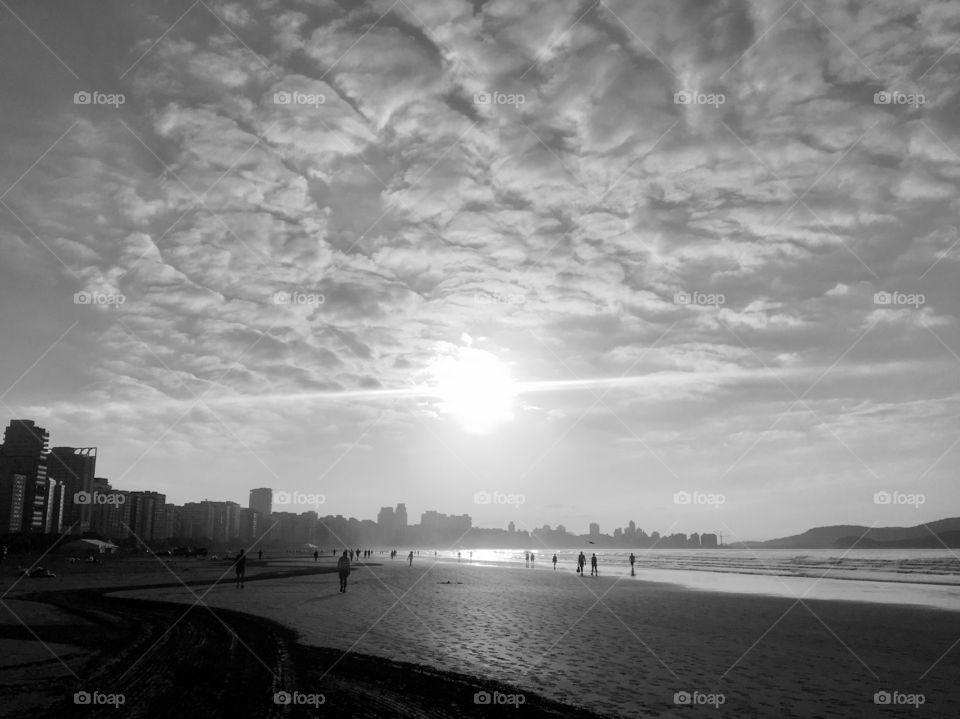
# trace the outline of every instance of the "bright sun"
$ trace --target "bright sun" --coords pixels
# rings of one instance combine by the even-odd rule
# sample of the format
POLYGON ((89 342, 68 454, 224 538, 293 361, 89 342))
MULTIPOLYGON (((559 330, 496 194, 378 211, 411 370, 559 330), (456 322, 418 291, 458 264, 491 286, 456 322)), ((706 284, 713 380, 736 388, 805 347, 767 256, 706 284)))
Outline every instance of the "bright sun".
POLYGON ((467 432, 486 433, 513 419, 514 399, 517 393, 515 384, 506 366, 495 354, 470 347, 459 347, 455 354, 441 357, 432 364, 430 370, 435 391, 441 402, 441 409, 453 417, 467 432))

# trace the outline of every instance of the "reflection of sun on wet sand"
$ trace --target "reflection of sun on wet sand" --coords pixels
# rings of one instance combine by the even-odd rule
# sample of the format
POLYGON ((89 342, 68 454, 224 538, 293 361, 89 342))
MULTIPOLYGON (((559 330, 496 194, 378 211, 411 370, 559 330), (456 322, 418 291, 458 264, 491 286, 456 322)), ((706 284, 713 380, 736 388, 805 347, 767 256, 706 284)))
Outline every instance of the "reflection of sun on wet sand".
MULTIPOLYGON (((264 694, 277 687, 326 695, 325 714, 384 716, 482 716, 489 708, 473 703, 476 691, 527 694, 524 712, 542 709, 541 716, 576 715, 575 704, 617 716, 674 716, 691 711, 674 703, 676 692, 724 695, 724 712, 740 716, 872 716, 882 709, 874 704, 875 691, 925 695, 924 715, 956 716, 960 705, 953 679, 960 670, 960 651, 948 651, 960 635, 960 612, 846 602, 796 602, 792 599, 697 592, 622 575, 579 578, 567 565, 558 572, 431 562, 424 558, 354 566, 347 594, 340 594, 331 557, 316 565, 309 559, 249 563, 246 588, 235 590, 228 564, 173 565, 218 616, 198 606, 131 671, 130 705, 167 695, 164 683, 200 693, 207 675, 247 694, 237 717, 277 708, 264 694), (227 572, 222 585, 209 586, 216 572, 227 572), (358 695, 380 697, 362 708, 358 695), (228 624, 242 639, 234 641, 221 622, 228 624), (291 631, 256 617, 273 620, 291 631)), ((66 612, 85 611, 84 622, 108 617, 101 605, 105 600, 119 623, 151 643, 197 599, 165 571, 125 576, 106 566, 101 586, 148 584, 155 586, 116 593, 123 601, 97 599, 85 593, 58 594, 66 612)), ((100 662, 112 650, 125 671, 150 645, 131 648, 104 641, 100 662)), ((6 618, 3 649, 30 639, 6 618)), ((73 581, 68 577, 29 585, 32 591, 66 589, 73 581)), ((48 611, 48 606, 16 600, 16 612, 48 611)), ((57 640, 56 621, 49 619, 41 633, 46 641, 57 640)), ((85 679, 80 656, 67 663, 85 679)), ((4 680, 1 699, 17 696, 4 680)), ((0 680, 10 676, 0 663, 0 680)), ((117 668, 102 677, 117 679, 117 668)))

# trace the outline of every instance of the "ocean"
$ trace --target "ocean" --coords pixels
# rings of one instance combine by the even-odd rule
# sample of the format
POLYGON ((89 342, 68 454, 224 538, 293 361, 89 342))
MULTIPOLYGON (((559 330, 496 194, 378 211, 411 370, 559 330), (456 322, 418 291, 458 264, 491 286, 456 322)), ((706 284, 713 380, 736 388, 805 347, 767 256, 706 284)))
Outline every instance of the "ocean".
MULTIPOLYGON (((833 599, 927 606, 960 611, 960 555, 949 549, 864 549, 842 550, 735 549, 639 549, 597 548, 588 545, 582 548, 588 559, 596 552, 600 573, 629 577, 629 556, 632 550, 636 557, 636 578, 681 585, 692 589, 789 597, 800 599, 833 599)), ((527 569, 523 549, 461 550, 461 562, 527 569)), ((559 571, 574 571, 576 558, 580 550, 535 550, 534 569, 553 571, 552 556, 556 552, 559 571)), ((437 559, 457 562, 455 551, 437 551, 437 559)), ((421 550, 421 556, 432 555, 434 550, 421 550)))

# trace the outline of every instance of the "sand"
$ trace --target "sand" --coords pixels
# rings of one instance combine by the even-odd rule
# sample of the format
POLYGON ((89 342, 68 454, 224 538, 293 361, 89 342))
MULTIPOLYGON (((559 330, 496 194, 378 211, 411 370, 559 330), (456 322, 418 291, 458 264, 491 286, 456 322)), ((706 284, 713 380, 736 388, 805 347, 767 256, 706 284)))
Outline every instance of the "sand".
MULTIPOLYGON (((684 691, 700 700, 723 701, 720 713, 748 717, 839 717, 887 715, 948 716, 960 715, 960 646, 960 612, 854 602, 815 601, 704 592, 622 575, 581 578, 570 570, 510 568, 415 560, 414 565, 377 558, 370 565, 355 567, 346 595, 338 593, 336 574, 311 574, 331 567, 332 560, 276 559, 249 565, 247 587, 238 591, 231 582, 213 586, 209 582, 229 567, 213 563, 173 565, 174 572, 190 581, 206 606, 267 618, 293 630, 302 645, 348 651, 350 657, 372 656, 478 678, 478 687, 530 694, 522 715, 540 700, 546 712, 550 700, 583 707, 613 717, 714 715, 719 711, 709 704, 696 708, 676 705, 675 694, 684 691), (897 697, 923 694, 923 706, 877 706, 875 692, 901 692, 897 697)), ((336 652, 314 655, 298 691, 331 693, 349 662, 336 652)), ((114 596, 193 604, 197 598, 181 585, 123 591, 114 596)), ((447 696, 439 716, 485 715, 466 686, 447 696)), ((176 582, 170 572, 128 571, 121 579, 106 567, 101 585, 176 582)), ((56 587, 33 580, 29 589, 56 589, 97 584, 91 575, 55 579, 56 587)), ((445 681, 439 674, 415 681, 421 697, 445 681)), ((382 715, 402 715, 403 692, 387 706, 382 715)), ((378 665, 350 665, 358 675, 378 665)), ((324 712, 328 717, 335 708, 330 695, 324 712)))
MULTIPOLYGON (((505 682, 555 699, 622 716, 657 715, 675 710, 674 693, 724 694, 726 710, 749 716, 850 716, 877 710, 873 693, 884 690, 926 694, 925 711, 960 713, 960 689, 953 686, 960 667, 960 650, 953 651, 931 668, 960 636, 960 613, 846 602, 797 602, 778 598, 697 592, 624 575, 581 578, 573 572, 441 563, 420 559, 411 567, 399 559, 355 570, 346 596, 337 593, 335 576, 323 575, 253 582, 241 592, 221 585, 204 597, 205 604, 251 612, 296 629, 302 642, 437 667, 505 682)), ((125 594, 186 602, 185 589, 125 594)))

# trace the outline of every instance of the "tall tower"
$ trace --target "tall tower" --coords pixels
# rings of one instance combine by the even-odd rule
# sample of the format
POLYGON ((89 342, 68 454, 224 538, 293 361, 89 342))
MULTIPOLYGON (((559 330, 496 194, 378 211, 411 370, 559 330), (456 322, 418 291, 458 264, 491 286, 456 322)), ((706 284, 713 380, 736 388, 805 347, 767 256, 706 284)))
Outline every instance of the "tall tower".
POLYGON ((47 477, 58 481, 63 487, 63 516, 62 521, 65 529, 72 527, 71 533, 78 534, 91 530, 91 503, 75 503, 76 493, 83 492, 92 493, 96 466, 97 448, 53 447, 47 459, 47 477))
MULTIPOLYGON (((24 486, 22 511, 19 531, 35 533, 59 532, 59 518, 54 518, 57 501, 57 483, 49 480, 47 476, 47 460, 49 453, 49 434, 46 429, 38 426, 31 420, 12 420, 4 433, 4 441, 0 451, 0 482, 4 487, 0 492, 0 497, 14 496, 16 486, 20 481, 17 476, 23 477, 24 486), (57 527, 52 525, 57 520, 57 527)), ((0 507, 0 515, 9 514, 14 510, 10 507, 0 507)), ((15 524, 15 517, 11 517, 11 526, 15 524)))
POLYGON ((259 513, 264 521, 268 519, 272 513, 272 502, 273 490, 270 488, 258 488, 250 490, 249 496, 248 507, 253 510, 259 513))

